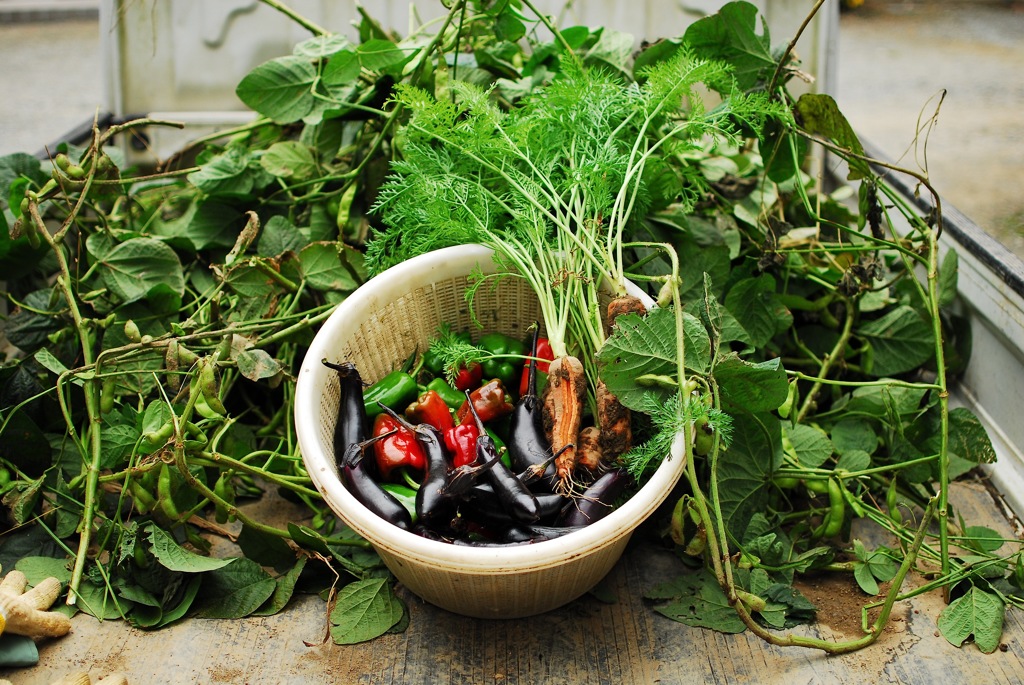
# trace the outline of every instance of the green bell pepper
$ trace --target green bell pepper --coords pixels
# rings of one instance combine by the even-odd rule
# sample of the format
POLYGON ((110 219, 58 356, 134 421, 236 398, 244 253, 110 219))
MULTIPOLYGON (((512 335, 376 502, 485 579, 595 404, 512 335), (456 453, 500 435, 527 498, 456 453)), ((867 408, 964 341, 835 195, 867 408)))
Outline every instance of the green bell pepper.
POLYGON ((514 388, 522 362, 521 357, 526 354, 526 348, 521 340, 499 333, 490 333, 482 335, 477 345, 485 351, 495 356, 482 361, 484 379, 499 379, 506 388, 514 388))

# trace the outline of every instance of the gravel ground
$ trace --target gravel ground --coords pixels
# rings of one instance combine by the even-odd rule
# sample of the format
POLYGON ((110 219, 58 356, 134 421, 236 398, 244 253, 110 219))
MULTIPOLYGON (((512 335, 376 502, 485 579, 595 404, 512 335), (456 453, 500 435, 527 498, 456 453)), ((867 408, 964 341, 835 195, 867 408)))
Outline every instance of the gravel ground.
MULTIPOLYGON (((842 14, 838 46, 835 97, 857 131, 867 140, 904 165, 925 166, 946 203, 956 206, 1016 253, 1024 257, 1024 166, 1020 161, 1024 138, 1024 41, 1024 4, 998 0, 925 0, 921 2, 867 0, 859 9, 842 14), (914 135, 921 123, 931 119, 944 91, 945 97, 927 137, 914 135)), ((105 104, 99 29, 95 20, 0 23, 0 112, 0 155, 15 151, 35 152, 52 139, 90 119, 105 104)), ((10 0, 0 0, 0 11, 10 0)))

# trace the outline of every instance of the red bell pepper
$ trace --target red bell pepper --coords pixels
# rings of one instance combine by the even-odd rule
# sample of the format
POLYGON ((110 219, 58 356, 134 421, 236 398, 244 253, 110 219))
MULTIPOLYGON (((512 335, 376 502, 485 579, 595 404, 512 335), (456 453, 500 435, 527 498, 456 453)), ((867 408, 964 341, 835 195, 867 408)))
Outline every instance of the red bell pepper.
POLYGON ((449 452, 452 456, 452 467, 456 468, 473 463, 476 459, 476 452, 477 440, 480 434, 475 422, 470 421, 455 425, 443 434, 449 452))
POLYGON ((418 399, 406 408, 405 415, 412 423, 426 423, 438 429, 443 434, 454 426, 454 420, 450 409, 440 394, 433 390, 429 390, 420 395, 418 399))
MULTIPOLYGON (((511 413, 514 407, 504 387, 499 379, 492 379, 470 393, 470 398, 481 421, 486 422, 502 417, 511 413)), ((469 406, 469 399, 461 405, 456 414, 459 423, 473 422, 469 406)))
POLYGON ((479 363, 473 362, 468 365, 462 365, 459 369, 453 384, 457 390, 462 391, 471 390, 480 385, 483 377, 483 368, 479 363))
POLYGON ((426 465, 426 458, 423 448, 416 438, 414 433, 403 426, 390 415, 384 413, 377 416, 374 422, 372 435, 376 437, 395 430, 393 435, 378 441, 373 445, 377 469, 381 479, 386 481, 390 478, 393 470, 404 467, 422 473, 426 465))
MULTIPOLYGON (((555 358, 549 340, 540 336, 537 340, 536 350, 533 356, 547 361, 541 361, 537 362, 537 370, 541 373, 547 374, 551 361, 555 358)), ((519 388, 519 396, 526 395, 528 388, 528 381, 530 368, 533 361, 527 360, 522 371, 519 388)))

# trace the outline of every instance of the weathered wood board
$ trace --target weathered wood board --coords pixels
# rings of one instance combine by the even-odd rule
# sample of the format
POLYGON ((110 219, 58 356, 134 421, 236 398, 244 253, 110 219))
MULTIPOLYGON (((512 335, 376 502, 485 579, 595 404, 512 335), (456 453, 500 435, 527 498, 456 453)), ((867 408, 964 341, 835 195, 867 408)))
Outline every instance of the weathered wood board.
MULTIPOLYGON (((604 583, 619 597, 612 605, 587 596, 559 610, 538 617, 506 621, 471 620, 427 605, 406 592, 403 596, 411 609, 411 623, 407 631, 355 646, 337 646, 326 639, 327 621, 325 603, 316 596, 298 597, 281 615, 232 621, 191 619, 157 632, 138 631, 121 622, 99 622, 87 615, 77 615, 71 635, 41 644, 39 666, 0 673, 17 685, 45 685, 72 671, 89 671, 95 678, 113 671, 125 673, 132 685, 213 683, 286 684, 312 683, 492 683, 502 685, 660 683, 664 685, 702 683, 943 683, 1024 683, 1024 625, 1021 612, 1008 611, 1002 649, 986 656, 971 644, 958 650, 938 634, 936 621, 944 603, 936 592, 898 603, 889 627, 874 645, 852 654, 832 657, 807 649, 773 647, 748 634, 728 635, 682 625, 659 616, 641 597, 644 590, 677 574, 682 569, 671 553, 644 539, 637 539, 604 583)), ((1015 533, 982 484, 957 485, 953 503, 971 524, 987 525, 1011 536, 1015 533)), ((802 633, 841 638, 837 626, 848 625, 832 606, 819 602, 819 626, 804 628, 802 633)))

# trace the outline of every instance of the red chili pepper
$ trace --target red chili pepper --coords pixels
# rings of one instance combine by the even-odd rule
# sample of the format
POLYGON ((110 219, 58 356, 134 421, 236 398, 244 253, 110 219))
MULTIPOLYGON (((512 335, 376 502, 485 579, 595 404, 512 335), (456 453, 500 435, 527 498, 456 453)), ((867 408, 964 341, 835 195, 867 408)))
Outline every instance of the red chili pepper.
POLYGON ((480 434, 478 428, 474 422, 466 422, 455 425, 444 433, 444 437, 447 448, 452 455, 452 467, 456 468, 473 463, 476 459, 477 440, 480 434))
MULTIPOLYGON (((550 362, 555 358, 548 338, 539 337, 537 341, 536 351, 533 356, 548 361, 541 361, 537 363, 537 370, 545 374, 549 371, 550 362)), ((522 371, 519 389, 519 395, 521 396, 527 393, 529 372, 533 360, 527 360, 522 371)))
MULTIPOLYGON (((482 422, 487 422, 504 416, 512 412, 514 407, 504 387, 499 379, 493 379, 487 383, 472 391, 470 395, 474 407, 482 422)), ((469 401, 465 401, 457 411, 456 416, 460 424, 467 421, 467 416, 471 418, 469 406, 469 401)))
POLYGON ((374 438, 394 430, 394 435, 374 443, 374 451, 378 473, 382 480, 388 480, 393 470, 399 468, 406 467, 422 473, 426 465, 426 458, 422 447, 416 438, 414 433, 403 426, 391 416, 385 413, 377 416, 374 422, 373 433, 374 438))
POLYGON ((470 390, 480 385, 483 377, 483 368, 479 363, 473 362, 468 367, 465 365, 460 366, 453 385, 457 390, 462 391, 470 390))
POLYGON ((420 395, 418 399, 406 408, 405 415, 412 423, 426 423, 433 426, 443 433, 455 426, 451 411, 440 394, 433 390, 429 390, 420 395))

